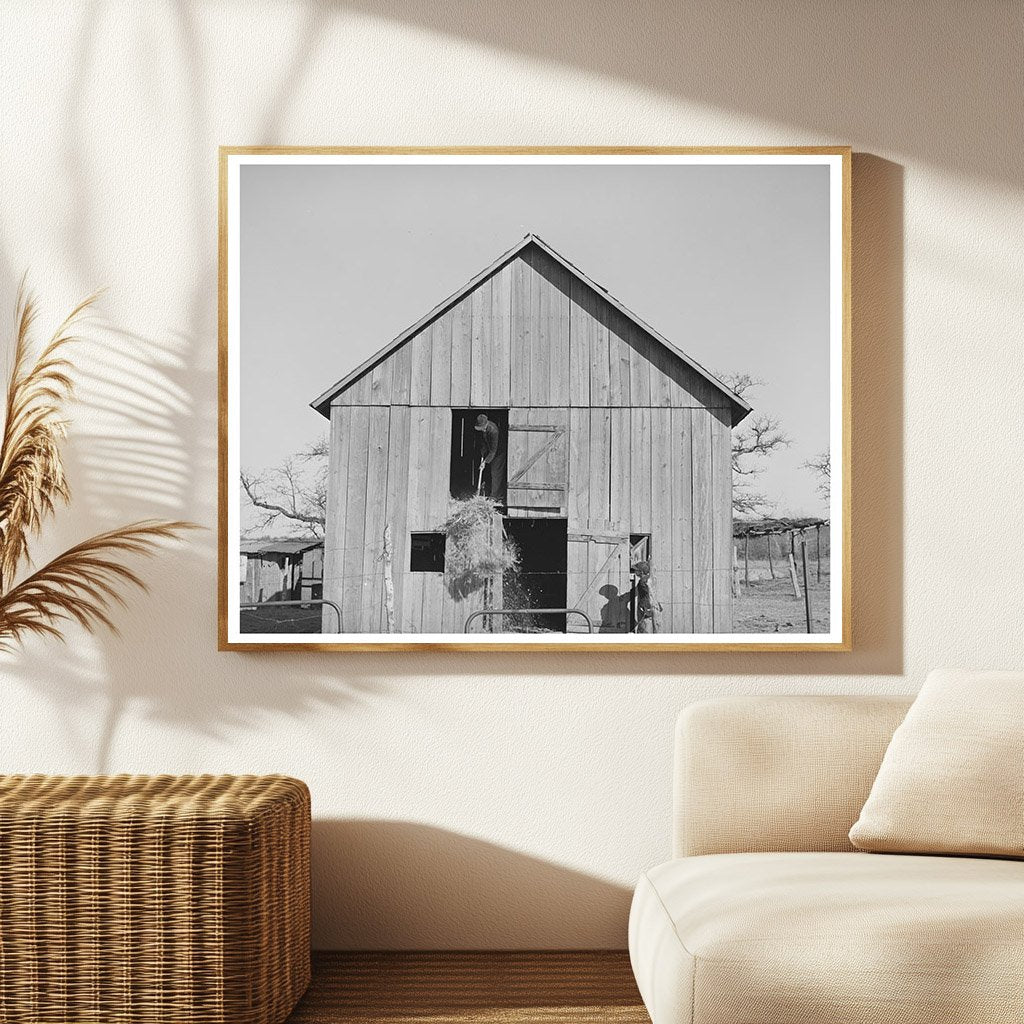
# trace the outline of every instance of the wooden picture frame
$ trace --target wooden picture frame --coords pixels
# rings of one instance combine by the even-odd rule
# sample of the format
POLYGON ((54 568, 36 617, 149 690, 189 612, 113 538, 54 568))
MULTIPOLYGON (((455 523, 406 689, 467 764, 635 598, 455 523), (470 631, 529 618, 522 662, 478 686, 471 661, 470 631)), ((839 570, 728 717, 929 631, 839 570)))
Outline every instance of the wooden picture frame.
MULTIPOLYGON (((219 169, 219 650, 470 651, 850 651, 850 147, 221 147, 219 169), (757 404, 743 397, 751 380, 742 372, 729 386, 693 356, 691 344, 667 337, 588 275, 588 263, 603 262, 549 239, 536 223, 513 244, 477 261, 464 283, 391 337, 325 348, 322 330, 298 328, 275 341, 267 325, 268 291, 305 309, 328 291, 318 316, 333 317, 331 289, 286 291, 297 278, 295 252, 334 252, 329 216, 310 220, 300 246, 277 265, 263 215, 290 238, 301 231, 277 208, 274 180, 310 201, 301 174, 335 175, 316 195, 337 196, 347 181, 370 182, 383 212, 414 180, 446 181, 451 194, 471 167, 484 196, 505 195, 487 175, 506 183, 614 167, 617 180, 658 168, 643 180, 708 190, 692 207, 747 207, 718 192, 720 179, 739 196, 763 168, 764 189, 780 189, 749 203, 752 238, 773 230, 804 271, 818 330, 808 334, 828 399, 818 460, 826 495, 818 516, 801 507, 736 520, 733 466, 737 432, 757 404), (245 335, 264 332, 259 367, 268 366, 267 345, 321 370, 323 386, 280 402, 283 427, 290 431, 292 413, 325 417, 327 502, 311 533, 274 513, 266 476, 245 475, 242 380, 267 384, 246 362, 245 335), (492 494, 492 522, 470 534, 477 548, 457 547, 455 526, 441 527, 457 499, 492 494), (780 208, 816 210, 813 230, 793 230, 807 245, 790 243, 780 208), (758 585, 787 603, 783 633, 759 609, 758 585), (772 578, 759 581, 748 556, 766 548, 772 578), (519 563, 511 576, 499 563, 510 549, 519 563), (817 540, 817 560, 795 538, 817 540), (737 631, 736 623, 754 623, 765 632, 737 631), (772 210, 770 226, 759 226, 760 209, 772 210), (815 200, 802 202, 803 179, 815 200)), ((788 312, 778 296, 745 294, 740 282, 717 307, 746 306, 746 319, 783 331, 788 312)), ((453 267, 473 264, 466 225, 443 242, 453 267)), ((665 304, 705 301, 665 269, 665 304)), ((408 266, 404 278, 388 283, 388 317, 414 288, 408 266)), ((645 236, 639 221, 605 248, 632 246, 641 261, 645 236)), ((386 256, 366 270, 366 291, 383 288, 374 273, 396 273, 386 256)), ((339 303, 355 317, 360 305, 354 286, 339 303)), ((735 240, 708 259, 728 268, 735 240)), ((808 487, 788 455, 786 478, 808 487)), ((800 351, 778 353, 780 365, 805 358, 800 351)), ((745 223, 729 221, 730 239, 745 223)))

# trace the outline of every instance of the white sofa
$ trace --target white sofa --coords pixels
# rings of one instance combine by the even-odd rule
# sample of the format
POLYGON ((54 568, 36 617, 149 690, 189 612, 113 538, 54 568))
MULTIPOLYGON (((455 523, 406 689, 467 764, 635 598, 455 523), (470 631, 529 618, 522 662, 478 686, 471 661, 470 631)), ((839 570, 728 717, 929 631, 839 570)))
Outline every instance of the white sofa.
POLYGON ((866 799, 889 740, 911 703, 905 699, 809 696, 723 699, 690 706, 678 719, 676 749, 674 859, 647 872, 637 886, 631 911, 629 945, 634 974, 653 1024, 1019 1024, 1024 1021, 1024 861, 867 853, 855 851, 847 836, 866 799))

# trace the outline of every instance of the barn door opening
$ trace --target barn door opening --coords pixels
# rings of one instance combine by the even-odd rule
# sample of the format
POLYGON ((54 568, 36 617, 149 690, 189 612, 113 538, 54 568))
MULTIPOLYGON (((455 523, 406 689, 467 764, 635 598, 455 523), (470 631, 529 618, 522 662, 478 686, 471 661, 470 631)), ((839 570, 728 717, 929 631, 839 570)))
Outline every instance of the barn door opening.
MULTIPOLYGON (((596 529, 568 534, 568 606, 580 608, 590 616, 600 633, 627 633, 631 627, 631 612, 632 590, 629 570, 630 534, 596 529)), ((569 623, 571 632, 579 628, 574 620, 569 623)))
POLYGON ((508 450, 508 409, 494 409, 471 408, 472 409, 452 409, 451 457, 450 464, 450 494, 454 499, 463 500, 477 493, 481 456, 484 440, 481 432, 474 429, 480 415, 484 415, 498 430, 498 450, 494 464, 499 467, 501 480, 491 482, 489 469, 485 474, 484 493, 490 493, 486 484, 495 483, 499 484, 499 492, 496 496, 503 504, 508 450))
MULTIPOLYGON (((504 522, 506 534, 516 545, 519 552, 519 565, 516 571, 507 573, 503 580, 503 600, 505 608, 565 608, 567 592, 567 520, 551 518, 507 518, 504 522)), ((545 631, 566 632, 566 617, 564 613, 518 616, 511 620, 511 628, 530 632, 545 631)))

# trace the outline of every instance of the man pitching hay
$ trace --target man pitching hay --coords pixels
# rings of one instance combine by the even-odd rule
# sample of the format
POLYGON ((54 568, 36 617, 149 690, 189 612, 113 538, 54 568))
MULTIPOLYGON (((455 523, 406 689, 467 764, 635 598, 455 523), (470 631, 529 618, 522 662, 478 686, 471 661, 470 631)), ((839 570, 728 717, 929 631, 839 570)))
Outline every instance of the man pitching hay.
POLYGON ((477 451, 480 462, 478 474, 478 493, 491 497, 500 505, 504 505, 506 501, 507 484, 506 473, 506 454, 502 447, 499 427, 484 414, 479 414, 473 429, 478 432, 477 451))

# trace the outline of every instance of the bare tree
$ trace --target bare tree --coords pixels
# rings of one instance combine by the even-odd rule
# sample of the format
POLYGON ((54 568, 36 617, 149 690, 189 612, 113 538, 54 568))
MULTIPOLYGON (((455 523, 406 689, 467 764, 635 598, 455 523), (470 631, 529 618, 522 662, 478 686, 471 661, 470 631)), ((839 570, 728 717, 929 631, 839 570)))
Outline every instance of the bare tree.
MULTIPOLYGON (((732 434, 733 506, 734 514, 740 516, 766 515, 775 505, 765 494, 752 489, 752 479, 765 470, 764 460, 774 452, 790 446, 791 441, 782 429, 777 417, 763 413, 754 415, 732 434)), ((764 385, 764 381, 744 373, 727 374, 718 376, 734 393, 741 397, 751 390, 764 385)))
POLYGON ((322 438, 302 451, 285 459, 279 466, 260 474, 253 474, 243 470, 240 475, 240 483, 251 504, 262 512, 260 525, 264 530, 283 518, 302 525, 317 537, 323 537, 326 518, 327 486, 327 472, 326 459, 328 448, 327 438, 322 438))
POLYGON ((830 452, 826 450, 820 453, 803 463, 804 468, 810 469, 818 478, 816 488, 818 493, 826 505, 830 502, 830 452))

